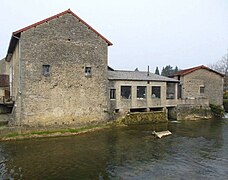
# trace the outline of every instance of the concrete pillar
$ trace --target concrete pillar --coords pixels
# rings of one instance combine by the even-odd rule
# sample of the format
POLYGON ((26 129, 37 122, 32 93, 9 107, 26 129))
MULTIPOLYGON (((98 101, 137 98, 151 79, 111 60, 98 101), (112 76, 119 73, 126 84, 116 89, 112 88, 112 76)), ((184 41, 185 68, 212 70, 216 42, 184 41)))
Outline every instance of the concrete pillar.
POLYGON ((178 96, 178 83, 175 83, 175 100, 177 100, 178 96))

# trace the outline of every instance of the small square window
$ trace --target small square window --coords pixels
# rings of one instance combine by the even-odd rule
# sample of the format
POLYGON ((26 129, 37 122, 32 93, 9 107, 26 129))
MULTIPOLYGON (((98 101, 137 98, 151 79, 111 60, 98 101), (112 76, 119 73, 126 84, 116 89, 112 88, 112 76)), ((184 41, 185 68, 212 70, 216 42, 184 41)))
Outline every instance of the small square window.
POLYGON ((116 89, 110 89, 110 99, 116 99, 116 89))
POLYGON ((44 76, 49 76, 50 74, 50 65, 43 65, 42 68, 42 72, 44 76))
POLYGON ((90 76, 88 77, 92 76, 92 68, 90 67, 85 67, 85 76, 90 76))
POLYGON ((200 94, 204 94, 205 90, 205 88, 206 87, 202 86, 200 88, 200 94))

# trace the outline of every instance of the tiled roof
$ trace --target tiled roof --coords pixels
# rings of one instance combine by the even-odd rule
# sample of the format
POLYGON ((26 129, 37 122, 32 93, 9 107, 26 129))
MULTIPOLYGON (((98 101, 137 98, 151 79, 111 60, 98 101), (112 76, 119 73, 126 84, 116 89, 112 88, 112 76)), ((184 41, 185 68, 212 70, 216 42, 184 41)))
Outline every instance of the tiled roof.
POLYGON ((151 73, 150 72, 148 77, 148 72, 144 71, 128 71, 116 70, 114 71, 108 71, 108 79, 111 80, 126 80, 131 81, 129 80, 136 81, 154 81, 171 82, 178 82, 180 81, 170 78, 166 77, 151 73))
POLYGON ((112 43, 99 33, 88 24, 79 17, 69 9, 65 11, 50 17, 38 22, 23 28, 14 32, 13 31, 13 35, 17 35, 22 32, 28 30, 44 23, 52 20, 64 15, 68 13, 73 15, 75 17, 81 22, 84 24, 90 29, 94 32, 100 37, 104 40, 106 41, 109 46, 113 45, 112 43))
POLYGON ((213 72, 218 74, 222 76, 225 76, 223 74, 209 68, 203 65, 195 67, 187 69, 186 69, 179 71, 172 75, 172 77, 180 75, 181 76, 183 76, 190 73, 200 69, 205 69, 213 72))

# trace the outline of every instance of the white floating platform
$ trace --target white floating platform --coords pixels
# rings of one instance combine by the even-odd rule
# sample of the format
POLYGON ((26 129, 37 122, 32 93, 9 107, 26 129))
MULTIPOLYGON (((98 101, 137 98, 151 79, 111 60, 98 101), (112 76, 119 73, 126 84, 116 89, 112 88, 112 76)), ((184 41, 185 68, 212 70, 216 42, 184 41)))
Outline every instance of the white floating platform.
POLYGON ((154 134, 156 137, 161 138, 164 136, 167 136, 173 134, 169 131, 165 131, 157 132, 153 131, 152 134, 154 134))

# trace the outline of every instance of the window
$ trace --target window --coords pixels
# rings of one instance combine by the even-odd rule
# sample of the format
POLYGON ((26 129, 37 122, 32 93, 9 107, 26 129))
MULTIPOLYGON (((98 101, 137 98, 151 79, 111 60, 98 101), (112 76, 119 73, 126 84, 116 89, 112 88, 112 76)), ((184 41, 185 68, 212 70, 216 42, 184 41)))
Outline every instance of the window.
POLYGON ((116 99, 116 89, 110 89, 110 99, 116 99))
POLYGON ((182 85, 180 83, 178 86, 178 99, 181 99, 182 97, 182 85))
POLYGON ((142 99, 146 98, 146 86, 137 86, 137 97, 138 99, 142 99))
POLYGON ((121 97, 125 99, 131 99, 131 86, 121 86, 121 97))
POLYGON ((85 67, 85 76, 91 77, 92 75, 92 68, 90 67, 85 67))
POLYGON ((200 94, 204 94, 205 88, 204 86, 200 86, 200 94))
POLYGON ((152 86, 152 98, 161 98, 161 87, 159 86, 152 86))
POLYGON ((50 74, 50 65, 43 65, 43 75, 45 76, 49 76, 50 74))
POLYGON ((175 88, 176 84, 175 83, 167 82, 166 91, 166 99, 176 99, 175 95, 176 93, 175 88))

